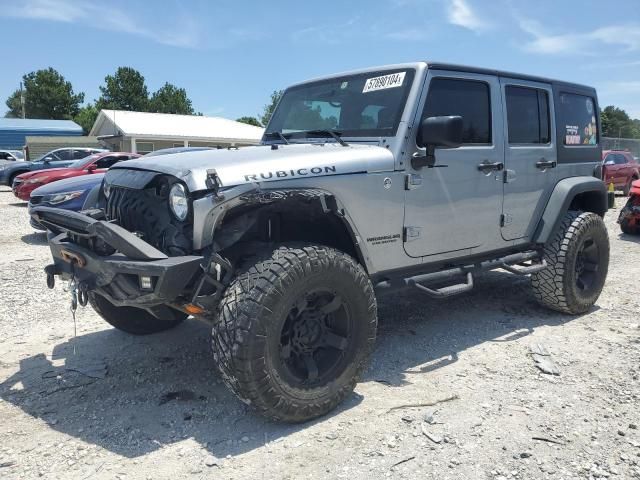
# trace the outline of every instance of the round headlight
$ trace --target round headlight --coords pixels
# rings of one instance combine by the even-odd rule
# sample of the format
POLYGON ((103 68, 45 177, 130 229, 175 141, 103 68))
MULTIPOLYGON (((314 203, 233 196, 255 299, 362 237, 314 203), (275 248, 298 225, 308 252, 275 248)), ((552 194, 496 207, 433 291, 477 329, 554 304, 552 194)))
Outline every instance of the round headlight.
POLYGON ((180 221, 184 221, 187 217, 189 209, 188 200, 185 188, 181 183, 175 183, 171 188, 169 195, 169 203, 172 211, 176 218, 180 221))
POLYGON ((104 181, 103 180, 103 185, 102 187, 105 198, 109 199, 108 198, 110 194, 110 184, 104 181))

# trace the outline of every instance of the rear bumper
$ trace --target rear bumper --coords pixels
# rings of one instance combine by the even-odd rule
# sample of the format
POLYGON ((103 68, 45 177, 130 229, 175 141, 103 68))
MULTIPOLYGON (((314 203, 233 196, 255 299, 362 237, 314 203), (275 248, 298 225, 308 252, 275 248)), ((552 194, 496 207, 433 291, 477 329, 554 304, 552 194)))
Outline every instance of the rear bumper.
POLYGON ((130 306, 145 308, 175 303, 199 272, 203 257, 197 256, 168 257, 133 234, 116 225, 74 212, 46 207, 33 207, 32 212, 33 220, 51 230, 49 241, 54 263, 46 268, 46 273, 59 276, 66 281, 75 277, 81 289, 94 292, 106 298, 116 306, 130 306), (97 242, 103 242, 119 252, 111 255, 100 255, 86 246, 97 242), (144 276, 150 278, 151 286, 142 289, 141 280, 144 276))

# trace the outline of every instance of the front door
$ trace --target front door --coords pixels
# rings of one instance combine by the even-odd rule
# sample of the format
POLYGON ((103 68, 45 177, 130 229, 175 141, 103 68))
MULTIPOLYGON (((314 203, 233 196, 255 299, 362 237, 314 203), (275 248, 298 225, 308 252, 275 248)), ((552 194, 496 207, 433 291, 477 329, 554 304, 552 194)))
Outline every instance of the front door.
MULTIPOLYGON (((409 164, 405 202, 405 216, 404 249, 409 256, 418 257, 454 252, 458 255, 473 254, 497 248, 501 242, 499 228, 503 191, 502 168, 504 160, 503 133, 500 86, 497 76, 430 70, 426 80, 426 92, 423 96, 423 105, 414 124, 418 130, 422 119, 433 116, 460 115, 463 119, 464 129, 462 146, 450 149, 440 148, 435 150, 436 163, 433 168, 413 169, 409 164)), ((415 154, 424 154, 424 149, 420 149, 414 145, 415 154)))
POLYGON ((501 232, 504 240, 514 240, 531 235, 555 185, 557 156, 551 85, 506 78, 500 79, 503 96, 503 110, 506 121, 504 134, 505 138, 505 176, 503 214, 501 221, 501 232))

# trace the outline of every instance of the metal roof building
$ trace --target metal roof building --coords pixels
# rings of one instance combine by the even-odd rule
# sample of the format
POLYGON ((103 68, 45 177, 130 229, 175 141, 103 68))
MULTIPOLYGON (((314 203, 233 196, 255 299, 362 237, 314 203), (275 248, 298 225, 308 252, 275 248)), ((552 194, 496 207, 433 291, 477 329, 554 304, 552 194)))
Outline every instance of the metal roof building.
POLYGON ((0 148, 7 149, 21 149, 26 143, 25 136, 80 136, 83 132, 81 127, 73 121, 67 120, 51 120, 8 118, 0 118, 0 148))
POLYGON ((259 143, 265 129, 219 117, 215 117, 109 110, 101 110, 90 132, 90 136, 97 136, 113 150, 146 153, 165 148, 189 146, 207 146, 218 147, 254 145, 259 143))

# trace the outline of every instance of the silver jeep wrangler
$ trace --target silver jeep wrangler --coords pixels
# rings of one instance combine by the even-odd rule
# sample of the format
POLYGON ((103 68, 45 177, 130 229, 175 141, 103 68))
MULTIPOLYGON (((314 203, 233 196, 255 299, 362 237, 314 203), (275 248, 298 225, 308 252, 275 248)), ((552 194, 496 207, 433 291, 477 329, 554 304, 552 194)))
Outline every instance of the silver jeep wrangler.
POLYGON ((173 328, 190 315, 211 322, 214 359, 226 382, 239 398, 267 417, 290 422, 306 421, 331 411, 351 393, 374 347, 377 323, 376 293, 412 287, 435 299, 470 291, 475 272, 500 268, 517 275, 530 275, 534 295, 544 306, 570 314, 584 313, 596 302, 605 282, 609 258, 608 236, 602 219, 607 209, 607 193, 601 178, 600 120, 596 92, 589 87, 519 74, 445 64, 420 62, 368 69, 321 78, 287 88, 265 131, 260 147, 192 152, 118 164, 106 174, 96 207, 78 213, 43 207, 33 209, 34 220, 48 227, 54 263, 45 268, 51 288, 57 276, 73 281, 81 304, 89 303, 110 325, 132 334, 148 334, 173 328))

